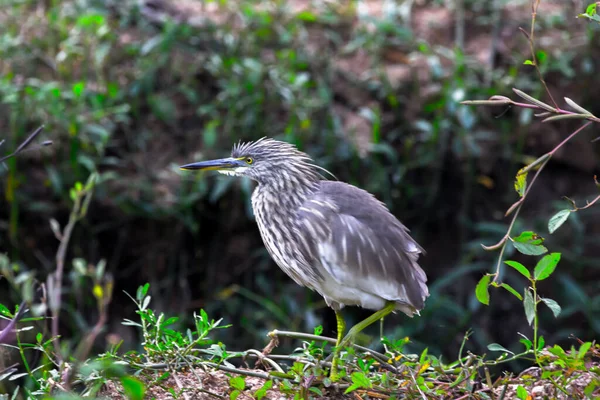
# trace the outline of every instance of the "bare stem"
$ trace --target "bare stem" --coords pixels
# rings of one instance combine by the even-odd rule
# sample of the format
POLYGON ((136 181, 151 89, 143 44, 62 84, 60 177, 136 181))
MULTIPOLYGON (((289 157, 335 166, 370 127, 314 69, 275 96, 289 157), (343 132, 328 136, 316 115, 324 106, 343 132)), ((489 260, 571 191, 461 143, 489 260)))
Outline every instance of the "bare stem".
POLYGON ((73 209, 70 215, 68 223, 63 232, 58 250, 56 256, 56 270, 53 278, 53 284, 48 286, 52 288, 53 292, 50 296, 53 300, 51 309, 52 315, 52 319, 51 328, 57 361, 62 364, 63 358, 60 347, 59 334, 59 316, 61 308, 62 284, 66 254, 71 236, 74 228, 78 220, 79 209, 80 203, 79 198, 77 198, 73 209))
POLYGON ((546 154, 550 155, 542 162, 539 168, 536 172, 531 182, 528 186, 523 195, 518 206, 515 211, 512 219, 506 234, 503 240, 504 240, 498 259, 494 276, 493 282, 498 283, 503 256, 505 249, 510 238, 510 235, 518 216, 527 196, 541 172, 544 168, 550 159, 554 151, 554 150, 546 154))
POLYGON ((535 26, 537 11, 541 0, 533 0, 532 5, 532 15, 530 31, 528 38, 533 64, 537 72, 540 81, 544 87, 546 92, 550 98, 556 109, 560 110, 560 108, 554 99, 544 79, 540 69, 538 63, 535 51, 535 41, 534 43, 535 26))

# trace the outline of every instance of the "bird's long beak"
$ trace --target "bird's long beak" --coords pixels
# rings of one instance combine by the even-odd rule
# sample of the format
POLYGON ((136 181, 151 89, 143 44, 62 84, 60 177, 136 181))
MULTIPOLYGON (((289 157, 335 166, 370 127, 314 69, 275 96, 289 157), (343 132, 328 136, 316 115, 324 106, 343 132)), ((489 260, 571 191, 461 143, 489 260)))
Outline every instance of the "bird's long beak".
POLYGON ((233 158, 225 158, 221 159, 192 163, 181 166, 180 165, 180 169, 187 170, 227 170, 243 166, 246 166, 243 162, 237 159, 233 158))

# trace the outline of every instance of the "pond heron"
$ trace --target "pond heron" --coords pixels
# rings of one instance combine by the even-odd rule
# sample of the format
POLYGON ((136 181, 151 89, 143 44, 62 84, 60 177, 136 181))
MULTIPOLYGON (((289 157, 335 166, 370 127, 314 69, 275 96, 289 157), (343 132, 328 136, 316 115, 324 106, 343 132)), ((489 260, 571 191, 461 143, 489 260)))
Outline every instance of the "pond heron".
POLYGON ((394 311, 398 310, 410 316, 422 309, 429 294, 426 275, 416 261, 424 251, 410 235, 408 229, 391 214, 385 205, 368 192, 346 183, 322 179, 319 166, 305 153, 288 143, 268 138, 263 138, 257 141, 235 145, 229 158, 192 163, 179 167, 185 170, 214 170, 231 176, 246 176, 259 183, 252 195, 252 206, 263 242, 278 266, 298 284, 318 292, 335 312, 337 323, 337 344, 334 352, 330 376, 334 381, 339 379, 338 368, 340 350, 363 329, 394 311), (376 311, 372 315, 354 326, 343 336, 345 324, 340 311, 345 305, 354 305, 376 311))

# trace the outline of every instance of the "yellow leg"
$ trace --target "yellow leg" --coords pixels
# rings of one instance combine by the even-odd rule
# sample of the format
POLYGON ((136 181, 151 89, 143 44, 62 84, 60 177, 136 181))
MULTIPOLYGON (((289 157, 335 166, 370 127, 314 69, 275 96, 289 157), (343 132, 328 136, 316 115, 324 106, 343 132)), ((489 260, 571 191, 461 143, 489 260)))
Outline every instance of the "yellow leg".
POLYGON ((330 379, 335 382, 339 379, 338 374, 337 367, 339 360, 339 349, 341 349, 340 344, 344 336, 345 328, 345 322, 340 312, 336 310, 335 312, 337 324, 337 338, 336 347, 334 350, 334 356, 332 361, 332 365, 330 373, 330 379))
POLYGON ((380 320, 394 311, 396 307, 395 302, 387 302, 384 308, 374 313, 362 321, 353 326, 345 337, 341 340, 341 332, 343 332, 345 325, 340 313, 336 311, 336 316, 338 324, 338 336, 336 346, 334 353, 330 375, 330 379, 334 382, 339 379, 337 368, 339 361, 339 355, 342 349, 352 341, 356 336, 359 333, 372 324, 380 320))

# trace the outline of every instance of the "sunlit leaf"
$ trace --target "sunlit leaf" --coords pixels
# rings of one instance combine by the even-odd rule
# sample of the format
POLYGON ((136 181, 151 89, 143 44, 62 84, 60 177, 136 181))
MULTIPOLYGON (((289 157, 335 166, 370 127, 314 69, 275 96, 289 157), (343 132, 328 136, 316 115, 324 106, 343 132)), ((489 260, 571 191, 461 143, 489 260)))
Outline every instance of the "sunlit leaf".
POLYGON ((547 58, 547 54, 546 52, 542 50, 538 50, 536 53, 536 57, 538 62, 538 65, 543 65, 547 58))
POLYGON ((586 342, 581 345, 578 353, 578 357, 579 359, 583 359, 586 354, 589 350, 591 348, 592 344, 591 342, 586 342))
POLYGON ((521 338, 519 341, 525 346, 527 351, 529 351, 531 349, 532 345, 532 341, 526 338, 521 338))
POLYGON ((519 195, 522 198, 526 190, 527 182, 527 173, 523 168, 521 169, 520 169, 515 178, 515 181, 514 186, 516 191, 519 195))
POLYGON ((130 376, 125 376, 120 379, 125 393, 128 399, 133 400, 143 400, 145 395, 146 387, 141 381, 134 377, 130 376))
POLYGON ((271 389, 273 385, 273 380, 269 380, 265 382, 263 386, 254 393, 254 398, 257 400, 261 400, 266 396, 267 392, 267 390, 271 389))
POLYGON ((499 285, 508 291, 520 300, 522 301, 523 299, 523 297, 513 288, 509 285, 505 283, 501 283, 503 284, 499 285))
POLYGON ((515 237, 513 237, 513 240, 517 242, 527 243, 537 245, 542 244, 544 239, 536 233, 532 231, 523 231, 519 236, 515 237))
POLYGON ((317 16, 309 11, 303 11, 296 14, 296 18, 297 18, 302 21, 310 22, 314 22, 317 21, 317 16))
POLYGON ((554 271, 561 257, 561 253, 552 253, 543 257, 537 264, 534 271, 534 279, 539 280, 537 281, 543 280, 549 277, 554 271))
POLYGON ((246 385, 244 377, 240 376, 238 376, 230 378, 229 383, 232 388, 242 391, 245 389, 246 385))
POLYGON ((528 395, 527 390, 520 385, 517 388, 516 394, 518 399, 523 400, 528 400, 528 395))
POLYGON ((489 290, 488 288, 490 283, 491 277, 492 276, 485 274, 480 280, 476 287, 476 298, 482 303, 486 305, 489 305, 489 290))
POLYGON ((351 376, 352 382, 352 386, 348 388, 345 392, 345 394, 349 393, 354 390, 358 388, 361 388, 368 389, 372 387, 372 384, 367 376, 362 372, 353 372, 351 376))
POLYGON ((529 279, 531 278, 531 275, 529 271, 525 266, 518 262, 510 260, 505 261, 505 263, 516 270, 524 276, 529 279))
POLYGON ((596 14, 597 12, 597 4, 598 3, 594 2, 590 4, 589 4, 586 9, 586 14, 590 15, 591 16, 596 14))

